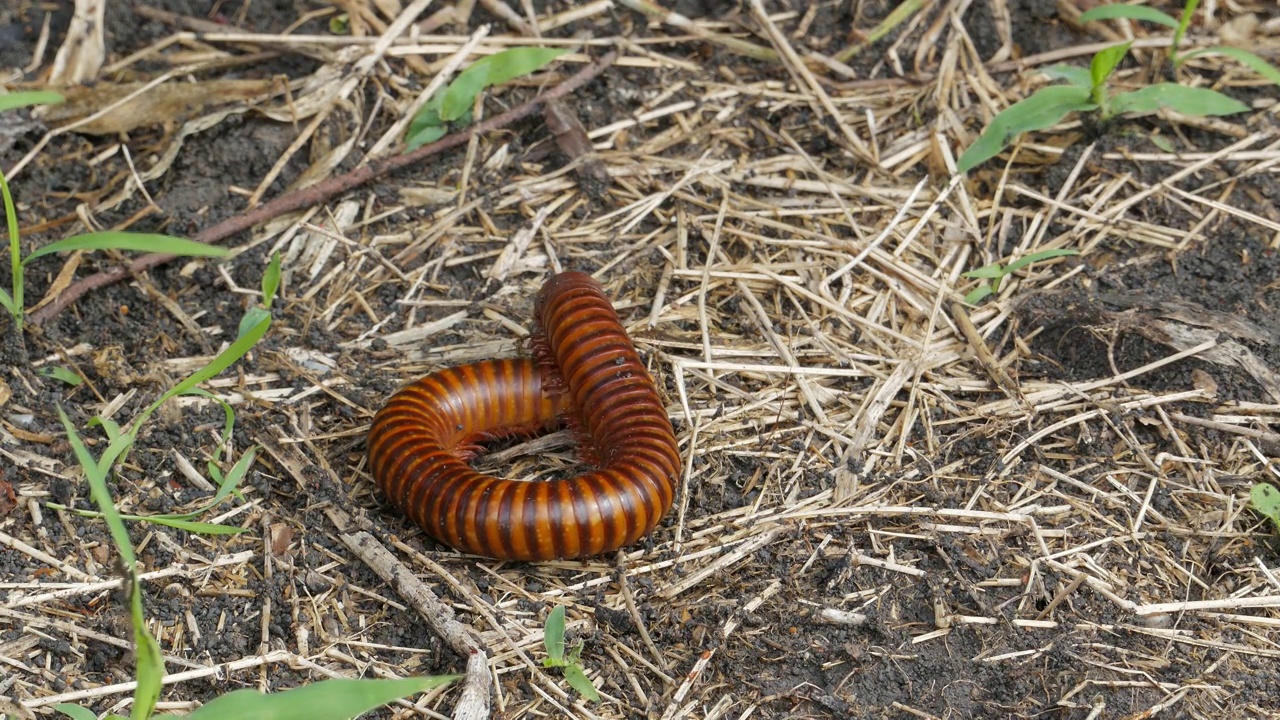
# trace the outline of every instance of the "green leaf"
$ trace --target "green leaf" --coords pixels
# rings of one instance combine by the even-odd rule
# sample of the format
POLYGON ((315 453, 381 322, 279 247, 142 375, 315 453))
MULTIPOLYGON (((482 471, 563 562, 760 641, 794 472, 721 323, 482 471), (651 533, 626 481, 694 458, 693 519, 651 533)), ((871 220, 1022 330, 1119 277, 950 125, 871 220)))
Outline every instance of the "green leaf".
MULTIPOLYGON (((167 526, 192 532, 214 535, 227 535, 238 534, 249 531, 243 528, 218 524, 189 521, 190 518, 212 509, 218 503, 212 503, 205 507, 189 513, 142 516, 121 513, 121 519, 131 522, 141 522, 167 526)), ((74 508, 51 502, 46 504, 49 508, 68 512, 83 517, 99 519, 105 518, 102 512, 74 508)))
POLYGON ((1090 71, 1085 68, 1063 64, 1057 64, 1041 70, 1045 75, 1055 80, 1064 80, 1074 86, 1086 89, 1092 89, 1092 80, 1090 71))
POLYGON ((963 301, 969 305, 975 305, 983 299, 992 294, 993 290, 990 284, 984 284, 967 293, 963 301))
POLYGON ((118 423, 111 419, 98 416, 94 416, 89 422, 89 427, 97 426, 101 426, 106 434, 109 441, 113 442, 123 434, 118 423))
POLYGON ((82 377, 73 371, 63 366, 50 366, 39 369, 39 374, 44 377, 52 379, 58 380, 74 387, 81 385, 84 381, 82 377))
POLYGON ((1118 19, 1129 19, 1156 23, 1171 28, 1178 28, 1178 21, 1171 16, 1161 11, 1146 6, 1134 5, 1117 4, 1094 7, 1081 15, 1080 20, 1081 24, 1096 21, 1118 19))
POLYGON ((1171 57, 1176 58, 1181 42, 1201 0, 1186 0, 1183 11, 1180 17, 1179 22, 1175 30, 1170 50, 1171 57))
POLYGON ((238 485, 254 462, 259 446, 253 446, 246 451, 221 481, 211 505, 216 505, 224 500, 227 496, 237 492, 238 485))
POLYGON ((1079 255, 1079 251, 1072 249, 1057 248, 1059 249, 1049 249, 1029 254, 1011 263, 1005 267, 1005 274, 1010 274, 1030 264, 1053 258, 1067 256, 1072 256, 1079 255))
POLYGON ((569 51, 565 49, 530 47, 516 47, 482 58, 460 73, 445 90, 439 110, 440 118, 446 122, 457 120, 472 107, 477 96, 486 88, 502 84, 534 72, 569 51))
POLYGON ((112 438, 98 461, 99 465, 104 476, 108 474, 120 456, 127 452, 136 439, 137 432, 141 425, 140 419, 128 430, 112 438))
POLYGON ((460 676, 452 675, 396 679, 335 679, 318 682, 278 693, 264 694, 252 689, 239 690, 218 697, 186 716, 187 720, 242 720, 247 717, 256 720, 347 720, 398 699, 429 690, 451 682, 460 676))
POLYGON ((20 235, 16 207, 6 179, 3 172, 0 172, 0 193, 5 211, 10 253, 11 280, 13 291, 12 295, 0 290, 0 302, 14 319, 15 328, 20 331, 23 325, 25 308, 24 291, 23 263, 21 256, 20 235))
POLYGON ((238 336, 236 341, 232 343, 207 364, 162 395, 148 410, 153 410, 170 398, 187 391, 216 376, 246 355, 267 331, 271 323, 270 314, 238 336))
POLYGON ((1268 483, 1258 483, 1253 485, 1250 492, 1251 502, 1255 509, 1271 520, 1276 529, 1280 532, 1280 490, 1268 483))
POLYGON ((234 535, 248 532, 248 530, 240 527, 211 523, 199 522, 163 516, 125 516, 130 520, 139 521, 166 526, 194 533, 208 535, 234 535))
POLYGON ((147 628, 141 600, 142 592, 136 576, 130 565, 130 596, 131 617, 134 631, 137 684, 135 688, 131 713, 132 720, 149 720, 153 714, 161 691, 164 668, 163 656, 157 642, 147 628))
POLYGON ((54 706, 53 709, 76 720, 97 720, 97 715, 88 709, 75 704, 62 703, 54 706))
POLYGON ((330 18, 328 25, 330 33, 336 35, 348 35, 350 32, 350 20, 349 15, 345 13, 341 13, 330 18))
POLYGON ((992 279, 1001 278, 1008 274, 1008 270, 998 263, 995 263, 980 267, 962 274, 963 277, 974 279, 992 279))
POLYGON ((32 253, 23 261, 24 265, 34 259, 43 256, 65 251, 80 250, 114 249, 118 250, 166 253, 182 256, 225 257, 230 255, 230 251, 225 248, 160 234, 137 233, 114 231, 104 231, 73 236, 38 249, 32 253))
POLYGON ((106 472, 89 452, 63 409, 59 405, 58 412, 74 453, 85 474, 90 487, 90 495, 103 514, 113 541, 124 561, 124 565, 131 573, 136 564, 136 558, 126 529, 118 511, 114 505, 106 481, 106 472))
POLYGON ((996 155, 1015 137, 1023 133, 1048 128, 1059 123, 1069 112, 1094 110, 1098 106, 1091 102, 1088 89, 1071 86, 1052 86, 1043 88, 1027 98, 1009 107, 994 117, 985 131, 961 156, 957 165, 957 172, 965 173, 996 155))
POLYGON ((255 306, 248 309, 242 318, 238 328, 237 337, 242 337, 248 332, 260 324, 265 322, 269 324, 272 318, 270 311, 259 306, 255 306))
POLYGON ((1152 135, 1147 139, 1160 150, 1167 153, 1171 153, 1175 152, 1175 147, 1166 137, 1158 135, 1152 135))
POLYGON ((406 143, 406 150, 411 151, 423 146, 434 142, 442 137, 446 134, 446 128, 442 126, 427 126, 407 136, 406 143))
POLYGON ((1184 60, 1192 57, 1204 55, 1220 55, 1232 58, 1245 65, 1257 73, 1275 84, 1280 86, 1280 70, 1256 54, 1240 48, 1225 46, 1216 46, 1190 52, 1183 56, 1184 60))
POLYGON ((281 259, 278 250, 273 255, 262 277, 263 307, 270 308, 280 284, 281 276, 281 259))
POLYGON ((447 124, 441 119, 439 111, 443 96, 443 92, 438 90, 427 103, 420 108, 410 122, 406 132, 406 136, 411 136, 427 128, 441 128, 443 133, 443 126, 447 124))
MULTIPOLYGON (((208 471, 217 484, 221 485, 223 481, 222 471, 217 463, 224 448, 234 433, 235 421, 235 414, 234 409, 229 403, 210 392, 201 388, 196 387, 188 390, 182 394, 203 397, 220 405, 224 412, 225 421, 220 440, 207 464, 208 471)), ((240 497, 238 492, 232 491, 236 496, 240 497)))
POLYGON ((564 676, 571 686, 586 699, 593 702, 599 702, 601 698, 597 690, 591 681, 585 674, 582 668, 576 665, 570 665, 563 669, 564 676))
POLYGON ((1102 49, 1091 59, 1090 72, 1093 88, 1096 90, 1103 87, 1115 69, 1129 51, 1132 41, 1102 49))
POLYGON ((562 661, 564 657, 565 639, 565 606, 556 606, 548 616, 544 629, 544 645, 550 660, 557 662, 562 661))
POLYGON ((1165 107, 1187 115, 1198 116, 1228 115, 1248 111, 1250 107, 1213 89, 1190 87, 1173 83, 1158 83, 1134 91, 1117 94, 1111 101, 1112 113, 1147 113, 1165 107))
POLYGON ((7 110, 36 105, 49 105, 62 103, 65 99, 62 95, 56 92, 44 90, 35 90, 31 91, 21 91, 0 95, 0 112, 7 110))

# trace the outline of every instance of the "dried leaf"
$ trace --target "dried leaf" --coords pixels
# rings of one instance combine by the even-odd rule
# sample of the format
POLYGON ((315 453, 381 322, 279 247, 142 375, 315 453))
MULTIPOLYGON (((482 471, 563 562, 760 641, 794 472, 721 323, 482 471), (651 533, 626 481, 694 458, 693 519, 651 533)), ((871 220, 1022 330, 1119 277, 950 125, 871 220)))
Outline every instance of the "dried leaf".
MULTIPOLYGON (((76 132, 87 134, 111 134, 180 121, 209 107, 225 104, 265 99, 281 86, 273 80, 214 80, 200 83, 167 83, 148 89, 129 99, 100 117, 75 128, 76 132)), ((100 83, 91 87, 67 87, 64 92, 67 102, 46 109, 44 116, 51 123, 66 125, 88 117, 139 91, 145 83, 110 84, 100 83)))

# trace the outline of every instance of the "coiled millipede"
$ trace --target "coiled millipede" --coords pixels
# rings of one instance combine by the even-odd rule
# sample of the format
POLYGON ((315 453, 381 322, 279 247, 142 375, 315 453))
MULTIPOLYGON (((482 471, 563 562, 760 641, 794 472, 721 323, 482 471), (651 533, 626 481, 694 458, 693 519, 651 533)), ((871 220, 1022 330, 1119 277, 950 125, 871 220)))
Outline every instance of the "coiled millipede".
POLYGON ((399 390, 375 416, 368 438, 369 467, 376 482, 391 503, 438 541, 466 552, 503 559, 542 560, 598 555, 631 544, 653 529, 672 504, 682 465, 673 429, 655 386, 602 287, 586 273, 563 272, 546 281, 536 300, 535 359, 489 360, 451 368, 424 377, 399 390), (485 439, 542 432, 567 420, 580 437, 579 455, 596 469, 574 477, 534 482, 497 478, 475 471, 469 463, 485 439))

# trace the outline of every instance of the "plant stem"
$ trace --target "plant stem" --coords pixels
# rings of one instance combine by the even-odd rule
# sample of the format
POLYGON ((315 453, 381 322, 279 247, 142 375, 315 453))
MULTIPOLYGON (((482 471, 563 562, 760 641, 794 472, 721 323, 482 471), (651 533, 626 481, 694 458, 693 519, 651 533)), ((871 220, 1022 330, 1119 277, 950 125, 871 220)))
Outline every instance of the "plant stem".
POLYGON ((1186 0, 1183 11, 1173 37, 1169 53, 1170 59, 1175 68, 1180 64, 1180 44, 1198 7, 1200 0, 1186 0))
POLYGON ((0 172, 0 194, 3 198, 8 230, 11 260, 13 293, 10 299, 13 305, 10 309, 18 333, 22 331, 24 316, 24 289, 19 230, 15 205, 3 172, 0 172))

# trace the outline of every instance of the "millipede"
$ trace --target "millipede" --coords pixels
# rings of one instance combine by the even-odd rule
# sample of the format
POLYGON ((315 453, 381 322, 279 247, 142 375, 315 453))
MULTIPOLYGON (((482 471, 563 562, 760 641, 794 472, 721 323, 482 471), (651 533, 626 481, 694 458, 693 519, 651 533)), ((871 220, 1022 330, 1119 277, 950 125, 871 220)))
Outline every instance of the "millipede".
POLYGON ((496 558, 533 561, 593 556, 630 545, 654 528, 671 506, 681 470, 680 454, 672 426, 653 381, 601 285, 583 272, 562 272, 548 279, 537 296, 531 358, 482 361, 438 371, 401 388, 375 415, 368 437, 368 465, 377 485, 393 505, 436 540, 464 552, 496 558), (564 424, 574 428, 580 459, 594 468, 578 476, 535 482, 500 478, 478 472, 470 464, 487 441, 502 437, 535 435, 564 424))

